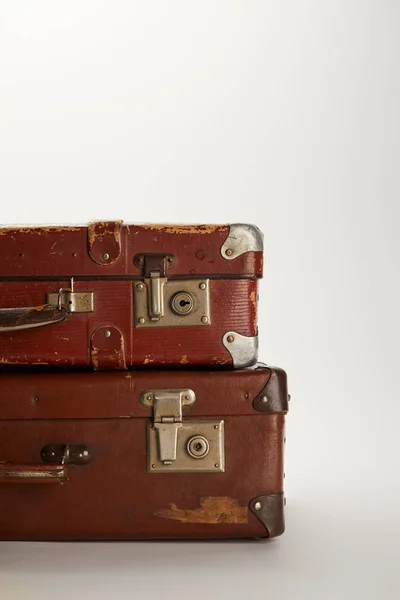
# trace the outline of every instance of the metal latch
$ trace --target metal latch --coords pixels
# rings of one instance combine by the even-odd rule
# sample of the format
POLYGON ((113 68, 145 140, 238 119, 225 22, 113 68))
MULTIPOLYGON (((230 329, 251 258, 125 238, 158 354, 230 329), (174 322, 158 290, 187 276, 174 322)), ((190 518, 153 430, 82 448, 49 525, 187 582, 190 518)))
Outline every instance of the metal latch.
POLYGON ((190 389, 157 389, 144 391, 139 398, 143 405, 153 407, 153 420, 148 424, 147 445, 147 472, 152 473, 183 472, 196 472, 219 473, 224 472, 225 467, 224 450, 224 421, 207 419, 182 419, 182 407, 192 405, 195 401, 195 392, 190 389))
POLYGON ((71 313, 79 313, 94 312, 94 295, 93 291, 80 291, 78 292, 74 290, 74 281, 71 277, 71 288, 62 288, 57 292, 51 292, 47 294, 47 303, 56 306, 66 306, 71 313))
POLYGON ((139 327, 211 325, 210 303, 210 282, 207 278, 182 280, 174 279, 167 279, 166 270, 175 264, 175 257, 171 254, 144 253, 134 256, 134 264, 143 271, 143 282, 134 282, 134 295, 135 327, 139 327))
POLYGON ((190 389, 164 389, 158 390, 146 391, 141 394, 141 402, 146 406, 153 406, 153 427, 158 433, 159 459, 164 465, 170 465, 176 460, 177 438, 178 431, 182 426, 182 406, 193 404, 195 400, 195 393, 190 389))
POLYGON ((171 254, 150 253, 136 254, 134 260, 134 265, 142 270, 144 274, 144 284, 146 285, 148 298, 148 316, 151 321, 159 321, 164 315, 164 302, 163 287, 167 280, 166 273, 167 269, 171 267, 175 262, 175 257, 171 254))

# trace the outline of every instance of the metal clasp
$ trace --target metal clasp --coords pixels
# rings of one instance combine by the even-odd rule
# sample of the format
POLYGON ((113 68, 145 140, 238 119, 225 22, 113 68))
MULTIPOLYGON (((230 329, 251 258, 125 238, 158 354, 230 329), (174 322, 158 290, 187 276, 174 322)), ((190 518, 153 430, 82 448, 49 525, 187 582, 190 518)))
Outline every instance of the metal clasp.
POLYGON ((92 291, 74 292, 74 281, 71 277, 71 288, 60 288, 58 292, 49 292, 47 295, 47 303, 58 307, 58 311, 62 309, 62 306, 66 306, 70 312, 84 313, 89 312, 94 312, 94 294, 92 291))
MULTIPOLYGON (((166 270, 175 264, 175 258, 173 254, 151 253, 135 254, 134 261, 134 265, 143 271, 144 279, 144 284, 139 284, 141 292, 146 286, 147 292, 147 316, 150 322, 158 322, 164 315, 164 293, 163 288, 167 281, 166 270)), ((146 320, 143 315, 139 319, 139 323, 142 323, 142 319, 146 320)))
POLYGON ((167 279, 163 277, 160 277, 160 271, 150 271, 150 278, 145 278, 145 283, 147 284, 148 296, 149 318, 153 321, 157 321, 164 316, 164 300, 163 287, 167 279))
POLYGON ((178 431, 182 426, 182 407, 193 404, 195 400, 195 394, 193 390, 189 389, 160 389, 144 391, 139 398, 144 406, 153 406, 153 428, 158 432, 158 450, 159 460, 165 465, 170 465, 176 460, 178 431))

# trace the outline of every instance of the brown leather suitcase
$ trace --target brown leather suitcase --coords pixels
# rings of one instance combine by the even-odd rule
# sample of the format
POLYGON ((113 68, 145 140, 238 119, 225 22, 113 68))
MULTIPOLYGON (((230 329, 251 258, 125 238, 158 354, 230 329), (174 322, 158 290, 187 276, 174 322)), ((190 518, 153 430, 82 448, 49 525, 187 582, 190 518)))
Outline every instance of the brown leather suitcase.
POLYGON ((257 283, 262 274, 262 235, 256 227, 249 225, 124 225, 120 222, 104 222, 78 227, 0 227, 0 361, 5 364, 92 367, 96 370, 136 367, 210 365, 244 367, 255 363, 257 358, 257 283))
POLYGON ((286 372, 276 368, 259 366, 248 370, 101 372, 3 373, 0 379, 0 540, 56 540, 274 537, 284 532, 283 460, 285 415, 288 409, 286 372))

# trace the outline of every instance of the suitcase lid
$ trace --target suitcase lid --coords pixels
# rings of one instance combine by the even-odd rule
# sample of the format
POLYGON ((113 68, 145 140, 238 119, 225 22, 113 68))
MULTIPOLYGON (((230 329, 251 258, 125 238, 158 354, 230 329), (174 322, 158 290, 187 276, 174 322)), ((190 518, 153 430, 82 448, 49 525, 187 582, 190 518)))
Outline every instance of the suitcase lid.
POLYGON ((60 278, 79 277, 140 279, 149 275, 152 270, 164 271, 168 278, 204 276, 211 278, 251 277, 258 278, 262 276, 263 266, 263 235, 256 226, 245 224, 217 225, 176 225, 162 224, 124 225, 122 221, 93 222, 87 226, 8 226, 0 228, 0 252, 2 257, 0 271, 0 278, 60 278))
POLYGON ((145 400, 158 390, 187 390, 187 402, 183 402, 182 413, 184 417, 211 417, 232 415, 285 414, 288 410, 287 375, 282 369, 258 365, 255 369, 202 371, 171 371, 93 372, 59 372, 25 373, 2 372, 0 379, 0 420, 19 419, 68 419, 151 418, 155 406, 145 400))

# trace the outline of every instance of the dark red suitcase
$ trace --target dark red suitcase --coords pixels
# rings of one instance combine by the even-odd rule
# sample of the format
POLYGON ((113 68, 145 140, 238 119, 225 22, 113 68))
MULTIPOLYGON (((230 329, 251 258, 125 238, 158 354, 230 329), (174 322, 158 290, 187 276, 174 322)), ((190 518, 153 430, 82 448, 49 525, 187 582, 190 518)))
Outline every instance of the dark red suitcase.
POLYGON ((284 498, 283 487, 284 423, 288 405, 286 373, 280 369, 261 366, 248 370, 100 372, 2 373, 0 381, 0 540, 44 540, 273 537, 284 531, 284 498))
POLYGON ((152 366, 177 366, 210 365, 243 367, 255 363, 257 358, 257 283, 262 274, 262 235, 256 227, 249 225, 124 225, 120 222, 105 222, 77 227, 0 227, 0 361, 5 364, 92 367, 97 370, 152 366))

